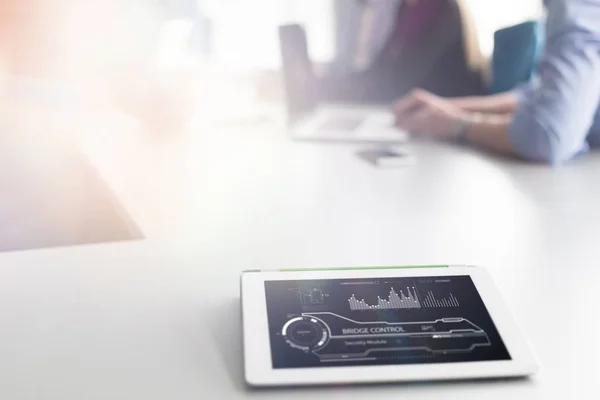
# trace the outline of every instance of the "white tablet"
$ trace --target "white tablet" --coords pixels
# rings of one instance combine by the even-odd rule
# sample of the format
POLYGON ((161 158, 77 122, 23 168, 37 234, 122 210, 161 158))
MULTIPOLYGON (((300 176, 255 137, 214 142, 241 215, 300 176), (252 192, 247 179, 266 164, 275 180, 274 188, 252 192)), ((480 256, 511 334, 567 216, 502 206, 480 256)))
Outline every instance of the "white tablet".
POLYGON ((537 362, 486 271, 479 267, 420 266, 410 267, 259 271, 245 271, 241 278, 246 382, 253 386, 336 384, 508 377, 527 376, 537 371, 537 362))

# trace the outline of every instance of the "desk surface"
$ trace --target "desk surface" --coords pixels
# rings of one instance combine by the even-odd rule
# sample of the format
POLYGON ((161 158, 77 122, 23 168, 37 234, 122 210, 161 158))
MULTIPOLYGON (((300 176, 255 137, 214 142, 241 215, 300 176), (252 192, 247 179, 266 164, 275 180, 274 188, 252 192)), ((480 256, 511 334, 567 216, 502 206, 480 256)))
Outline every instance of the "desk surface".
POLYGON ((120 146, 122 154, 112 153, 112 160, 126 159, 130 168, 122 169, 98 161, 110 184, 148 238, 143 241, 4 254, 0 256, 0 398, 13 400, 36 399, 238 399, 247 398, 392 399, 477 398, 496 399, 547 399, 598 392, 595 380, 600 347, 592 335, 599 326, 595 319, 600 270, 597 266, 600 188, 596 183, 600 157, 594 154, 563 168, 554 170, 496 159, 467 150, 429 143, 413 144, 418 164, 404 169, 378 170, 354 157, 355 146, 295 144, 274 133, 249 129, 239 131, 223 128, 219 132, 203 130, 187 138, 159 138, 155 146, 120 146), (241 269, 258 268, 412 264, 416 263, 467 263, 487 266, 542 363, 542 373, 529 380, 256 391, 243 385, 238 276, 241 269))

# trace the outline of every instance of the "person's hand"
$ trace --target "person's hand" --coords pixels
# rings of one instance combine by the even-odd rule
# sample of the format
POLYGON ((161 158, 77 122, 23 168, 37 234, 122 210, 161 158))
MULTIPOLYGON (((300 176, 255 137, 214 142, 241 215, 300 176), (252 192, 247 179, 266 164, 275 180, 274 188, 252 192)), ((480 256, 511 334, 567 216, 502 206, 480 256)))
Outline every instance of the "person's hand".
POLYGON ((416 135, 427 135, 442 140, 450 140, 455 138, 457 134, 457 127, 461 126, 469 117, 469 113, 453 104, 449 101, 423 90, 417 89, 395 103, 394 108, 397 126, 416 135))

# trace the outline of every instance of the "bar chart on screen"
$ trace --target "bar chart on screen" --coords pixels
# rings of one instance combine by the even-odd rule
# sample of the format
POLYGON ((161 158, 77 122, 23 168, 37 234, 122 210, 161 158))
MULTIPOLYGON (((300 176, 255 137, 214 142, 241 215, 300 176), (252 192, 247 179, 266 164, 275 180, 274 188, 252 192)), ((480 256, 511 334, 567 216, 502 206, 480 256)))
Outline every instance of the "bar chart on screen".
POLYGON ((396 309, 410 309, 421 308, 421 302, 420 302, 415 288, 406 287, 408 295, 405 295, 404 291, 400 290, 400 294, 397 293, 392 286, 389 293, 389 297, 385 299, 378 296, 377 300, 377 304, 373 305, 368 304, 364 299, 359 301, 354 294, 347 300, 352 311, 365 310, 396 309))
POLYGON ((426 297, 423 301, 423 305, 428 308, 435 308, 456 307, 460 307, 460 304, 457 298, 451 293, 446 297, 441 298, 437 298, 432 291, 429 291, 426 297))

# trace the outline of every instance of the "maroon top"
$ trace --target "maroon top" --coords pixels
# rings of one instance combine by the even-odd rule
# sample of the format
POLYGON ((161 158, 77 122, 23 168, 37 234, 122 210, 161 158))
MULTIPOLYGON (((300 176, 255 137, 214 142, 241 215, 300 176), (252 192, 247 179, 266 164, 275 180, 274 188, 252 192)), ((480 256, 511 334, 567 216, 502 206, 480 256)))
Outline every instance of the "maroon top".
POLYGON ((396 20, 396 27, 393 34, 390 39, 390 44, 386 53, 390 56, 395 57, 399 56, 406 43, 410 43, 418 38, 425 29, 436 29, 429 24, 437 15, 441 8, 443 1, 439 0, 417 0, 415 4, 411 5, 407 3, 400 7, 396 20))

